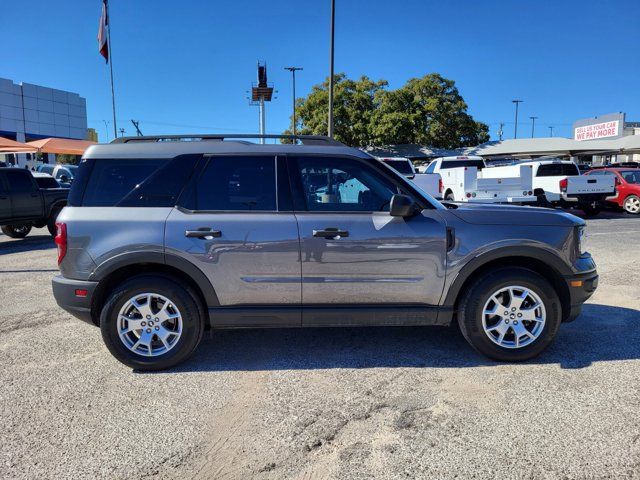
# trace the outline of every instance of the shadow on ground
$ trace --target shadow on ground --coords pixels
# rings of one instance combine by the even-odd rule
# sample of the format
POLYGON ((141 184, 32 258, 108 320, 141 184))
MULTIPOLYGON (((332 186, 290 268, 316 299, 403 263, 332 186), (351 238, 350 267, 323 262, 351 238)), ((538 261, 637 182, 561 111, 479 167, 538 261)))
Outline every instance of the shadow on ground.
MULTIPOLYGON (((456 328, 432 327, 374 327, 368 328, 325 328, 250 330, 224 330, 214 332, 213 336, 206 336, 194 356, 187 362, 174 369, 176 373, 190 371, 255 371, 264 370, 401 367, 457 368, 500 365, 474 352, 456 328)), ((558 364, 563 368, 571 369, 588 367, 595 362, 640 359, 640 310, 593 304, 584 305, 583 313, 575 322, 562 325, 555 343, 539 357, 526 363, 533 364, 558 364)))
POLYGON ((54 249, 56 247, 54 243, 53 238, 47 234, 45 235, 38 235, 28 236, 22 239, 11 239, 5 236, 0 236, 0 255, 7 254, 50 249, 54 249))

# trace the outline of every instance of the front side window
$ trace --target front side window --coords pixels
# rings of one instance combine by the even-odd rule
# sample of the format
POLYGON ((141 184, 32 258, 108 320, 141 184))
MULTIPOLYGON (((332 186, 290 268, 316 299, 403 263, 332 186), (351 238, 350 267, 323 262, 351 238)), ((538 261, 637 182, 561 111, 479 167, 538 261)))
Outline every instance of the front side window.
POLYGON ((302 193, 306 201, 307 209, 311 211, 360 211, 364 212, 389 211, 391 197, 398 192, 394 184, 364 162, 354 159, 342 158, 300 157, 297 162, 299 175, 302 187, 302 193))
POLYGON ((631 170, 627 171, 621 171, 620 174, 624 180, 628 183, 633 184, 640 184, 640 170, 631 170))
POLYGON ((196 183, 192 197, 190 207, 195 210, 212 211, 277 211, 276 192, 276 178, 275 157, 250 156, 246 157, 237 156, 225 157, 212 156, 209 161, 204 171, 196 183))

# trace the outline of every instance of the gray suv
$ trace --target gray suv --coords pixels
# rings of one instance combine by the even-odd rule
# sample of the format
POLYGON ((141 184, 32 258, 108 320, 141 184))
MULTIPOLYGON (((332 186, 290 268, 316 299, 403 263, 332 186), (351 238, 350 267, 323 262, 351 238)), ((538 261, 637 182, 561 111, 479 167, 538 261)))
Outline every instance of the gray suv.
POLYGON ((121 138, 110 144, 92 146, 85 152, 57 227, 58 262, 61 274, 53 279, 53 291, 59 306, 77 317, 100 327, 107 348, 120 362, 140 370, 160 370, 181 363, 195 350, 206 329, 272 327, 458 325, 467 341, 482 354, 501 361, 522 361, 536 356, 552 342, 561 323, 574 319, 597 286, 598 278, 593 260, 580 244, 586 222, 572 215, 542 208, 487 205, 440 204, 390 167, 362 152, 321 136, 277 137, 289 143, 255 144, 240 134, 121 138))

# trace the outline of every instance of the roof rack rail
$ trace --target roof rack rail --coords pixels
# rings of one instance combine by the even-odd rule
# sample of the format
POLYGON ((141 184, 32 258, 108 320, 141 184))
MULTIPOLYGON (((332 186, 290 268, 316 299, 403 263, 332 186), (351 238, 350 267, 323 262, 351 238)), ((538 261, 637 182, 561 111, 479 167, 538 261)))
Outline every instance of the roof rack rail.
POLYGON ((315 135, 286 135, 268 134, 264 135, 256 134, 182 134, 178 135, 158 135, 146 136, 118 137, 109 143, 153 142, 174 141, 201 141, 206 140, 223 141, 229 139, 279 139, 296 140, 305 145, 345 146, 344 144, 327 136, 315 135))

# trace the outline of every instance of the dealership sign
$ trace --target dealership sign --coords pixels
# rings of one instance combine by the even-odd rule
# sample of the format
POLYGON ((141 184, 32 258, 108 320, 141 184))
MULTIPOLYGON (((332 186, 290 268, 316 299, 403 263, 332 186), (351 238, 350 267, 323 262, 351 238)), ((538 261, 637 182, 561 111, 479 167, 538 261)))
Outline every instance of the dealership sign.
POLYGON ((614 121, 606 122, 590 125, 575 128, 574 137, 575 140, 588 140, 604 138, 617 137, 619 134, 619 130, 620 122, 618 120, 614 121))
POLYGON ((616 113, 604 115, 598 117, 579 120, 575 122, 573 126, 574 140, 580 141, 584 141, 608 138, 613 138, 622 136, 625 122, 625 113, 616 113))

